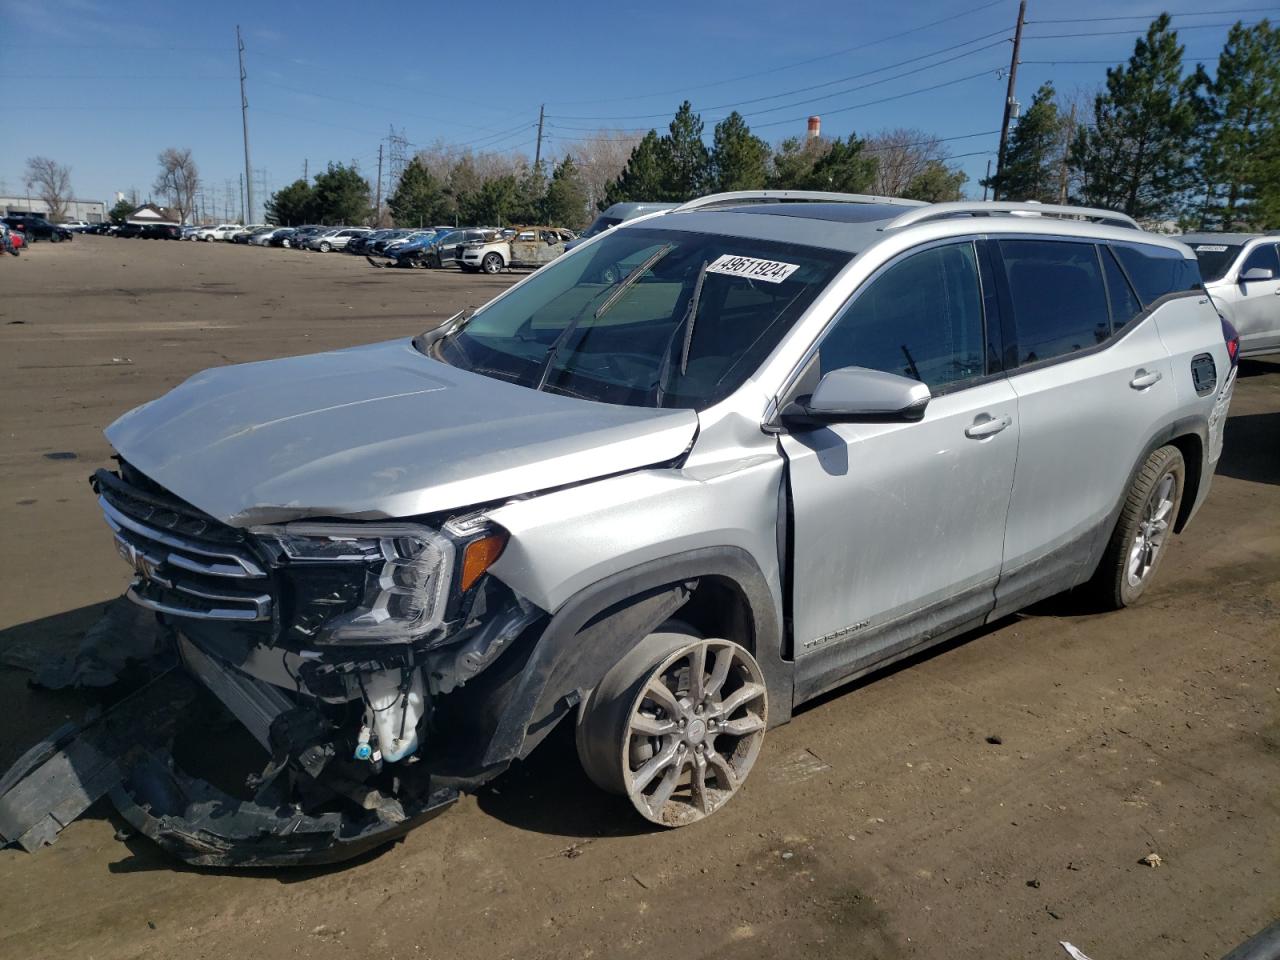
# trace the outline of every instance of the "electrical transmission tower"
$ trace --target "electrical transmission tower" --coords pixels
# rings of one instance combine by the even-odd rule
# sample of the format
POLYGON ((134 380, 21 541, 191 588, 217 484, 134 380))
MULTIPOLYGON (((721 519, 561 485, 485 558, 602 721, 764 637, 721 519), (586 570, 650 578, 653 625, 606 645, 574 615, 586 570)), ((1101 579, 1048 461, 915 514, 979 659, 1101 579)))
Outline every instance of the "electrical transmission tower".
POLYGON ((409 143, 404 134, 403 127, 398 133, 392 124, 387 140, 388 148, 388 167, 387 194, 391 194, 409 161, 409 143))

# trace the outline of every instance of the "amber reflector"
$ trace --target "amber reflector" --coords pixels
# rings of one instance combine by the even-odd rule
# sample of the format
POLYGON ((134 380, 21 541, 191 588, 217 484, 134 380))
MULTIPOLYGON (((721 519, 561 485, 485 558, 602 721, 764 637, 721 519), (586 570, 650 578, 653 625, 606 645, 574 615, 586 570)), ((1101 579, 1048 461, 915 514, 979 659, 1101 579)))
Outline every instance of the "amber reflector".
POLYGON ((465 549, 461 581, 461 591, 467 591, 491 565, 499 558, 508 540, 507 534, 503 532, 488 535, 469 543, 465 549))

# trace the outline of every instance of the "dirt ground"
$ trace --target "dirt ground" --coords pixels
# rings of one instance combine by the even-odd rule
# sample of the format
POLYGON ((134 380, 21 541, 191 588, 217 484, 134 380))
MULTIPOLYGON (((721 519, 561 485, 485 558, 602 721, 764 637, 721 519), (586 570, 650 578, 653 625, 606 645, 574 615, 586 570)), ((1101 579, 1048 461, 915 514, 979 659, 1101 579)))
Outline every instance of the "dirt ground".
MULTIPOLYGON (((1103 616, 1054 601, 881 676, 829 696, 769 735, 753 779, 733 803, 705 824, 672 833, 650 832, 621 800, 597 793, 580 772, 567 740, 553 738, 525 763, 395 846, 337 870, 235 874, 182 868, 144 840, 116 841, 114 816, 102 804, 37 855, 0 850, 0 956, 130 958, 266 956, 415 958, 776 957, 1058 958, 1066 939, 1096 959, 1217 957, 1280 915, 1280 361, 1245 364, 1212 493, 1194 525, 1173 544, 1156 585, 1140 608, 1103 616), (1156 869, 1138 863, 1150 851, 1164 859, 1156 869)), ((85 479, 110 453, 101 431, 113 418, 203 368, 411 335, 466 305, 481 303, 510 280, 450 272, 373 270, 360 258, 204 244, 84 237, 0 262, 0 584, 0 658, 14 664, 72 644, 127 583, 85 479)), ((85 710, 81 697, 28 691, 23 670, 0 667, 0 768, 48 729, 85 710)))

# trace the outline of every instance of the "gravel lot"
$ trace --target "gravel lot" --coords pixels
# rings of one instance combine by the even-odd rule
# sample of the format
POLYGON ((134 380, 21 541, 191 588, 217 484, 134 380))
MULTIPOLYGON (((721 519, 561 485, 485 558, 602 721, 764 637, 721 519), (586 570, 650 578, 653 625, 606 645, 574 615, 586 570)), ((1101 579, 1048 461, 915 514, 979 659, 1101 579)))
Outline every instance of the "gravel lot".
MULTIPOLYGON (((596 793, 579 771, 568 740, 553 738, 522 766, 390 849, 339 870, 240 874, 182 868, 145 841, 116 842, 113 816, 103 804, 38 855, 0 851, 0 956, 125 958, 267 956, 415 958, 744 957, 1059 958, 1066 939, 1097 960, 1220 956, 1280 913, 1280 359, 1245 364, 1212 494, 1190 531, 1174 542, 1156 585, 1140 608, 1102 616, 1056 600, 821 701, 769 736, 755 775, 741 797, 705 825, 669 833, 648 832, 623 801, 596 793), (1138 862, 1153 850, 1165 861, 1154 869, 1138 862)), ((0 520, 6 547, 0 554, 0 658, 13 662, 72 644, 127 582, 85 480, 110 454, 100 430, 115 417, 203 368, 411 335, 469 304, 480 304, 511 280, 452 272, 375 270, 360 258, 218 245, 79 237, 73 244, 43 245, 0 264, 0 520)), ((77 696, 29 692, 23 670, 1 667, 0 766, 86 703, 77 696)))

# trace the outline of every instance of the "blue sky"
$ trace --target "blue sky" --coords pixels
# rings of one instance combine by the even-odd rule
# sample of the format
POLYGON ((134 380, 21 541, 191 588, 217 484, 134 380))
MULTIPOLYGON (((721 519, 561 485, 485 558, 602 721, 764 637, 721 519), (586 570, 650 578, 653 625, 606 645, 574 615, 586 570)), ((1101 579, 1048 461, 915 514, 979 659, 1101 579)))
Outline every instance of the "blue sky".
MULTIPOLYGON (((70 165, 76 197, 112 201, 115 190, 148 192, 162 148, 191 147, 210 192, 219 196, 244 170, 235 40, 237 23, 245 38, 252 165, 271 190, 331 161, 356 162, 372 176, 379 144, 393 124, 416 146, 443 140, 532 154, 539 104, 546 103, 545 149, 559 153, 591 129, 664 129, 679 101, 687 96, 711 127, 736 104, 756 132, 772 142, 803 132, 807 114, 820 114, 825 134, 870 133, 882 128, 913 127, 943 137, 976 184, 996 146, 1016 0, 876 3, 814 0, 799 4, 746 0, 736 2, 482 3, 223 2, 199 4, 94 0, 0 0, 0 36, 5 37, 0 113, 7 149, 0 151, 0 192, 21 192, 25 157, 40 153, 70 165)), ((1101 83, 1106 65, 1126 59, 1137 36, 1163 5, 1110 0, 1030 0, 1017 93, 1024 105, 1044 79, 1069 92, 1101 83)), ((1280 4, 1254 0, 1184 0, 1164 4, 1176 17, 1190 61, 1217 56, 1230 22, 1280 15, 1280 4)))

